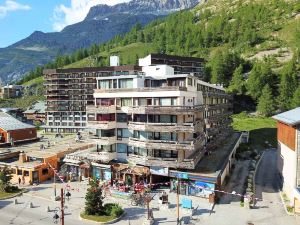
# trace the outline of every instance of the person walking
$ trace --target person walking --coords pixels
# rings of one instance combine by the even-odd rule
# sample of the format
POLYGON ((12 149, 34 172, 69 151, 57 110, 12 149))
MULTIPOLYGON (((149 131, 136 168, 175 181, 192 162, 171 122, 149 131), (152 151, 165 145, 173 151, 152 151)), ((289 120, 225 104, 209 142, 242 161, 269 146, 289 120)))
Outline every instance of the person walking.
POLYGON ((22 184, 25 185, 25 177, 23 175, 22 180, 22 184))
POLYGON ((21 184, 21 178, 19 176, 18 181, 19 187, 21 184))

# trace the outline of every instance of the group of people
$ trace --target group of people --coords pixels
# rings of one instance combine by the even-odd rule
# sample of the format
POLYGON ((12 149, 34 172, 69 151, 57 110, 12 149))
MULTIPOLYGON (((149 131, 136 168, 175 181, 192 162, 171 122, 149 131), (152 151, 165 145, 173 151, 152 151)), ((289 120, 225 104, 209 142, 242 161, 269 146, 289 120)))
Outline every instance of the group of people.
POLYGON ((22 180, 19 176, 18 181, 19 186, 20 186, 22 181, 22 185, 25 185, 25 177, 23 175, 22 180))

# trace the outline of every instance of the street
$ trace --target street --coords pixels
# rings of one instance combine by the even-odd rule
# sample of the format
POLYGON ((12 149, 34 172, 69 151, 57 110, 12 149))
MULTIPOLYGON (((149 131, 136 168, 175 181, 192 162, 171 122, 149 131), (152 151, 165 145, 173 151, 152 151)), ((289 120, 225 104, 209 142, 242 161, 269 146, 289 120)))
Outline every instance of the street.
MULTIPOLYGON (((192 199, 194 208, 197 208, 194 213, 193 219, 191 220, 191 211, 180 209, 180 216, 183 221, 188 221, 193 224, 197 224, 214 225, 218 224, 227 225, 239 225, 251 223, 257 225, 279 225, 286 224, 293 225, 300 224, 299 217, 288 216, 285 212, 279 194, 280 180, 276 171, 276 150, 272 149, 266 151, 258 168, 256 179, 256 197, 262 199, 262 201, 258 201, 254 209, 250 209, 240 206, 240 198, 230 195, 225 195, 221 198, 220 203, 213 206, 205 199, 188 196, 180 196, 180 199, 185 198, 192 199)), ((14 205, 14 199, 0 201, 0 214, 1 218, 0 225, 7 225, 9 224, 22 225, 28 224, 33 225, 47 225, 54 224, 53 221, 54 212, 47 212, 47 205, 52 210, 60 206, 60 202, 55 202, 50 199, 54 192, 52 182, 33 187, 29 187, 30 191, 17 199, 20 204, 14 205), (28 208, 31 201, 33 204, 33 208, 28 208)), ((72 196, 69 201, 65 201, 67 206, 65 220, 65 225, 75 225, 80 224, 85 225, 96 224, 92 222, 79 220, 79 213, 84 209, 85 195, 87 187, 87 182, 70 182, 72 196)), ((120 221, 115 224, 119 225, 127 224, 136 225, 141 225, 146 217, 146 208, 142 207, 131 207, 130 201, 107 196, 103 202, 112 202, 120 204, 125 210, 126 214, 120 221)), ((169 193, 170 209, 158 210, 157 194, 150 204, 155 220, 155 224, 159 224, 172 225, 176 224, 176 194, 169 193)), ((242 189, 242 185, 246 175, 245 167, 248 165, 248 161, 238 161, 228 184, 224 189, 229 192, 235 191, 239 193, 242 189)), ((57 184, 58 191, 62 185, 57 184)))

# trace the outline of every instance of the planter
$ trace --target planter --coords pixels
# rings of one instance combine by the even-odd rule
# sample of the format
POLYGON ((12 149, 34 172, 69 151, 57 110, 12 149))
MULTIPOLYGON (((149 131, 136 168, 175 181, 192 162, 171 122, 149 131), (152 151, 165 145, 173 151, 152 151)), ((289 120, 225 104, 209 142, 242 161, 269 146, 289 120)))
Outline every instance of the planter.
POLYGON ((82 216, 83 212, 82 214, 81 212, 79 216, 81 220, 92 222, 99 224, 112 224, 118 222, 124 215, 125 217, 126 212, 124 210, 124 213, 120 216, 109 221, 105 222, 100 222, 96 221, 83 218, 82 216))

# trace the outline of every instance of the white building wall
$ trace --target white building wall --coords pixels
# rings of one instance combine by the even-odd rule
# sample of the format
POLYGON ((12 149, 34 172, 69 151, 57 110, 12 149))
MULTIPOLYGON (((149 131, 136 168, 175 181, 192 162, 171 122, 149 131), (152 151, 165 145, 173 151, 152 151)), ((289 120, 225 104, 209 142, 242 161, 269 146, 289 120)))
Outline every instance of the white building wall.
POLYGON ((140 58, 139 61, 139 66, 150 66, 151 64, 151 55, 148 55, 148 56, 144 58, 140 58))
POLYGON ((145 74, 146 76, 157 77, 163 77, 167 75, 174 75, 174 68, 171 67, 166 65, 159 65, 157 66, 146 66, 142 68, 142 70, 145 74))
POLYGON ((284 144, 280 142, 278 144, 278 163, 279 171, 282 171, 283 181, 283 189, 290 199, 294 199, 295 195, 294 194, 294 190, 296 187, 296 178, 297 162, 296 151, 292 150, 284 144))

